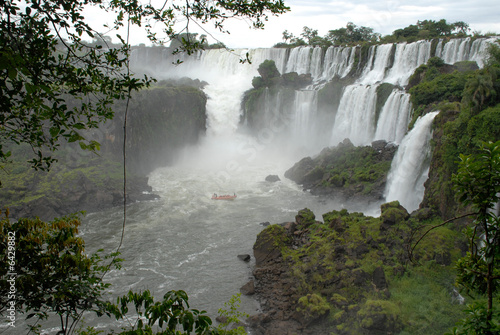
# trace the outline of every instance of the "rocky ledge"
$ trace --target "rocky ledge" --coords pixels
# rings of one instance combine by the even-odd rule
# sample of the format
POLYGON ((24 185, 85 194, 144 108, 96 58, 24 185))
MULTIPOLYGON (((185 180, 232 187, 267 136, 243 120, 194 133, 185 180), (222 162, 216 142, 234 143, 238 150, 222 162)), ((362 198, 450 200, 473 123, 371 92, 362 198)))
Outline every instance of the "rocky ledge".
MULTIPOLYGON (((314 214, 308 209, 301 210, 292 222, 270 225, 259 234, 254 245, 255 268, 253 272, 254 280, 244 286, 243 293, 252 292, 261 304, 262 313, 250 317, 247 321, 254 335, 271 335, 312 334, 317 335, 342 334, 347 335, 356 334, 377 335, 398 333, 407 325, 400 315, 401 304, 390 297, 391 282, 403 276, 407 267, 406 243, 411 231, 411 221, 417 220, 396 202, 382 205, 380 218, 365 217, 362 213, 349 213, 345 210, 333 211, 323 215, 324 223, 315 220, 314 214)), ((447 267, 451 262, 450 249, 433 249, 413 255, 421 261, 430 261, 447 267)), ((447 237, 451 245, 456 244, 453 237, 447 237)), ((446 240, 440 235, 441 243, 446 240)))
POLYGON ((336 147, 326 148, 315 158, 307 157, 302 159, 291 168, 285 172, 285 177, 294 181, 313 194, 339 198, 346 200, 383 200, 383 194, 392 160, 397 149, 396 145, 382 140, 373 142, 371 146, 355 147, 349 139, 346 139, 336 147))
MULTIPOLYGON (((38 217, 42 220, 49 221, 55 218, 82 211, 91 212, 95 212, 123 204, 123 189, 116 188, 110 180, 101 185, 98 185, 82 174, 69 185, 63 185, 60 193, 37 197, 34 199, 18 205, 14 205, 9 208, 12 218, 17 219, 23 217, 27 218, 32 217, 38 217)), ((127 203, 152 200, 159 197, 152 193, 152 189, 147 183, 147 178, 134 178, 128 181, 127 190, 127 203)))
MULTIPOLYGON (((57 164, 49 171, 36 171, 24 165, 14 163, 11 173, 5 176, 5 186, 0 189, 0 209, 8 208, 13 219, 38 217, 45 221, 82 211, 95 212, 123 204, 123 166, 119 163, 96 156, 88 159, 71 162, 64 161, 57 164)), ((157 198, 148 184, 148 178, 132 173, 127 173, 127 203, 150 200, 157 198)))

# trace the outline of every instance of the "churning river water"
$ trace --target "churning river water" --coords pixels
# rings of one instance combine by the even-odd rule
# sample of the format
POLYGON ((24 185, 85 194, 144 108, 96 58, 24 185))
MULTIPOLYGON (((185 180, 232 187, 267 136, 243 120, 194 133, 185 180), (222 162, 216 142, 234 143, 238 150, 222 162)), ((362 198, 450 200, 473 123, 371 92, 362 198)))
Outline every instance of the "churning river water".
MULTIPOLYGON (((277 223, 292 221, 299 210, 306 207, 314 211, 319 221, 324 213, 345 206, 323 200, 311 195, 293 182, 283 177, 283 172, 294 164, 285 160, 279 160, 271 153, 244 151, 240 141, 240 145, 207 143, 200 148, 191 151, 185 160, 172 167, 159 168, 150 175, 149 183, 160 198, 153 201, 135 203, 128 206, 124 240, 120 255, 124 260, 122 269, 111 271, 105 278, 112 284, 111 294, 116 297, 124 294, 130 290, 139 291, 149 289, 158 300, 169 290, 185 290, 188 294, 191 307, 206 310, 213 319, 217 312, 251 277, 254 264, 253 259, 247 263, 236 258, 240 254, 250 254, 257 235, 264 227, 263 222, 277 223), (211 200, 212 193, 238 195, 234 201, 211 200), (265 181, 265 176, 276 173, 282 181, 273 183, 265 181)), ((119 243, 122 230, 123 213, 121 208, 114 208, 107 211, 90 214, 85 218, 81 231, 88 250, 104 249, 108 253, 114 251, 119 243)), ((259 308, 258 303, 252 298, 242 296, 241 310, 253 315, 259 308)), ((109 321, 103 318, 101 326, 108 327, 109 321)), ((352 210, 366 210, 366 208, 352 208, 352 210)))

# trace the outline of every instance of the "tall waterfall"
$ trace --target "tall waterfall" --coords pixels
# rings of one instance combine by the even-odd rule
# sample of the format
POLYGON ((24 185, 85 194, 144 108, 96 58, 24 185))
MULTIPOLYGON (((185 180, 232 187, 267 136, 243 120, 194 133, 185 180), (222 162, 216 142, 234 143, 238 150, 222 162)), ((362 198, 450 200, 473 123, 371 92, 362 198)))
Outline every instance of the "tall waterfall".
MULTIPOLYGON (((315 154, 325 147, 337 144, 347 138, 356 145, 368 145, 375 140, 384 140, 401 145, 388 181, 387 200, 399 198, 408 209, 416 208, 421 197, 425 166, 416 167, 416 161, 428 141, 428 128, 435 114, 430 114, 419 121, 412 132, 406 134, 412 108, 404 88, 415 69, 428 61, 432 54, 431 41, 371 46, 364 57, 360 47, 330 47, 325 50, 318 47, 298 47, 290 50, 276 48, 227 51, 223 50, 207 50, 192 56, 183 57, 184 64, 175 68, 172 64, 173 58, 165 52, 135 50, 132 56, 132 64, 135 69, 149 68, 149 72, 161 77, 186 77, 197 78, 208 83, 204 90, 208 97, 207 108, 207 135, 215 139, 219 137, 230 143, 235 142, 240 127, 241 103, 245 91, 251 89, 252 78, 259 75, 257 69, 264 60, 270 59, 274 61, 280 73, 293 72, 300 74, 311 74, 314 83, 305 90, 297 90, 294 95, 266 94, 262 109, 258 112, 265 120, 261 128, 256 130, 260 151, 263 146, 279 148, 279 153, 284 153, 283 143, 293 146, 303 146, 307 151, 306 155, 315 154), (327 82, 344 83, 339 79, 352 84, 342 87, 341 96, 331 108, 320 105, 319 99, 329 91, 323 91, 327 82), (383 83, 392 85, 392 90, 385 101, 378 101, 378 93, 383 83), (252 64, 242 64, 238 61, 248 53, 252 64), (396 172, 396 167, 402 168, 401 172, 396 172), (292 103, 283 99, 293 99, 292 103)), ((452 65, 455 61, 468 60, 476 61, 480 67, 484 64, 484 52, 495 39, 489 38, 475 39, 466 38, 438 41, 434 54, 452 65)))
POLYGON ((356 145, 361 145, 372 142, 374 130, 374 114, 376 102, 376 86, 354 85, 347 86, 342 96, 332 132, 332 138, 331 143, 337 144, 347 137, 356 145))
POLYGON ((430 140, 432 136, 431 129, 432 121, 439 112, 433 112, 425 115, 417 120, 414 127, 403 140, 399 147, 391 166, 386 191, 386 201, 390 201, 399 200, 400 204, 409 211, 417 209, 424 195, 424 183, 427 179, 429 169, 430 151, 430 140))
POLYGON ((384 139, 391 142, 400 143, 405 135, 410 116, 411 108, 410 95, 397 89, 394 89, 384 105, 380 114, 374 138, 375 140, 384 139))

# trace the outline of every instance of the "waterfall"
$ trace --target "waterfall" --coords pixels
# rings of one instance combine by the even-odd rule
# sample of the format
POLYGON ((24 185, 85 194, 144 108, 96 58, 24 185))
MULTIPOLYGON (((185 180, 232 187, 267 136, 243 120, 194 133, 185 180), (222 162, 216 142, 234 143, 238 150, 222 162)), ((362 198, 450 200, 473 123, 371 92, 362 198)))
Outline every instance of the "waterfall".
POLYGON ((351 85, 346 87, 342 96, 336 117, 330 143, 335 145, 347 138, 349 138, 354 145, 364 145, 371 142, 374 131, 374 121, 376 101, 376 85, 369 86, 363 85, 351 85))
POLYGON ((381 139, 399 144, 402 140, 406 133, 407 127, 409 120, 411 108, 410 99, 410 95, 397 89, 394 89, 388 98, 381 111, 377 124, 374 140, 381 140, 381 139))
POLYGON ((293 125, 294 136, 296 136, 302 140, 306 140, 311 137, 312 125, 313 123, 311 110, 316 110, 316 105, 317 99, 316 91, 312 90, 300 90, 295 92, 294 117, 294 127, 293 125))
POLYGON ((310 73, 310 69, 312 48, 310 47, 298 47, 292 49, 290 55, 289 59, 286 66, 286 73, 292 72, 296 72, 299 74, 303 74, 310 73))
POLYGON ((433 121, 435 117, 439 112, 433 112, 425 115, 417 120, 414 127, 403 140, 399 147, 391 166, 388 178, 386 192, 386 202, 397 200, 410 212, 417 209, 423 197, 424 191, 424 183, 427 179, 429 169, 430 157, 430 140, 432 136, 431 127, 433 121))
POLYGON ((387 70, 392 48, 392 44, 387 44, 383 45, 374 46, 370 47, 370 55, 369 60, 365 68, 360 82, 363 84, 370 84, 375 83, 384 79, 387 70))
POLYGON ((380 139, 399 143, 406 132, 411 108, 408 95, 400 88, 395 88, 387 100, 377 121, 375 104, 377 97, 377 85, 382 81, 397 85, 405 85, 411 75, 418 66, 427 62, 430 57, 431 44, 428 40, 411 43, 402 43, 395 45, 389 44, 370 47, 368 61, 358 82, 345 88, 332 129, 331 145, 335 145, 345 138, 349 138, 355 145, 368 145, 371 141, 380 139))
POLYGON ((310 70, 309 72, 311 73, 312 77, 316 78, 320 77, 323 71, 322 62, 323 56, 323 52, 322 48, 318 47, 317 47, 313 49, 313 52, 311 58, 310 70))
POLYGON ((330 80, 336 77, 344 78, 351 70, 354 64, 356 48, 354 47, 332 47, 334 46, 328 48, 325 54, 324 61, 324 68, 321 79, 326 80, 330 80))
POLYGON ((436 50, 436 56, 442 58, 446 64, 453 64, 460 61, 476 61, 479 67, 484 67, 485 56, 487 49, 491 43, 495 43, 498 37, 486 38, 480 38, 471 42, 471 37, 466 38, 452 39, 444 43, 442 39, 438 43, 436 50))
MULTIPOLYGON (((224 49, 215 49, 199 52, 191 56, 179 55, 171 56, 166 48, 133 49, 131 60, 134 69, 149 69, 149 73, 162 77, 188 77, 208 82, 204 89, 207 96, 207 136, 215 138, 220 137, 232 142, 240 126, 241 102, 244 92, 252 88, 252 78, 258 76, 258 67, 265 59, 273 60, 281 74, 294 71, 300 74, 311 74, 314 83, 305 90, 266 93, 260 110, 255 112, 263 120, 253 134, 257 137, 265 133, 265 145, 280 147, 284 143, 290 146, 302 146, 308 150, 308 155, 314 154, 326 146, 335 145, 347 138, 356 145, 368 145, 375 140, 384 140, 402 145, 394 162, 387 193, 387 200, 401 197, 401 202, 410 209, 416 208, 423 191, 422 168, 409 169, 416 164, 412 148, 416 147, 417 137, 426 144, 428 137, 415 135, 421 124, 432 116, 426 116, 417 123, 414 130, 406 135, 411 113, 409 97, 404 88, 415 69, 428 61, 431 55, 431 41, 419 41, 411 43, 400 43, 371 46, 368 51, 368 57, 361 57, 363 48, 331 46, 325 50, 318 47, 305 46, 289 49, 281 48, 239 49, 229 52, 224 49), (394 88, 384 103, 376 92, 383 83, 393 84, 394 88), (242 64, 238 61, 248 54, 252 64, 242 64), (176 67, 171 64, 179 57, 185 64, 176 67), (329 90, 321 91, 329 82, 333 83, 329 90), (412 187, 416 187, 418 191, 407 191, 412 187), (403 179, 408 179, 408 184, 403 184, 403 179), (325 106, 326 101, 334 107, 325 106), (395 171, 397 165, 402 171, 395 171), (382 108, 376 104, 383 103, 382 108), (279 141, 271 142, 279 137, 279 141)), ((435 54, 448 63, 465 60, 476 61, 480 67, 484 64, 484 56, 489 44, 495 41, 495 37, 475 39, 467 38, 438 41, 435 54)))
POLYGON ((449 41, 444 45, 440 56, 444 61, 446 63, 451 64, 468 59, 470 48, 471 41, 469 37, 461 39, 454 39, 449 41))
POLYGON ((418 41, 410 44, 404 43, 397 44, 394 59, 394 63, 387 77, 384 81, 393 84, 403 86, 407 84, 410 76, 412 75, 415 69, 421 65, 426 63, 430 57, 431 51, 431 41, 418 41))

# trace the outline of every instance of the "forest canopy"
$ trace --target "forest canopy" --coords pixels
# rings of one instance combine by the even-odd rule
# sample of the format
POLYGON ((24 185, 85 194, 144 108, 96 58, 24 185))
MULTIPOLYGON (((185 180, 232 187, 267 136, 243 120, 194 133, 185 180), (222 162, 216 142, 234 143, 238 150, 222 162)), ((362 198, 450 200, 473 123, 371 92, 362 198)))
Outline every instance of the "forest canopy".
MULTIPOLYGON (((395 30, 389 35, 383 36, 379 33, 375 32, 373 28, 362 26, 358 26, 352 22, 348 22, 345 27, 340 28, 328 31, 326 35, 322 37, 318 35, 318 30, 305 26, 300 36, 295 36, 287 30, 282 33, 283 42, 277 43, 274 47, 292 47, 304 45, 325 47, 332 46, 354 45, 364 43, 382 43, 411 42, 422 39, 445 37, 467 37, 471 30, 468 23, 460 21, 449 23, 444 19, 438 21, 432 20, 423 20, 400 29, 395 30)), ((474 32, 474 36, 479 36, 481 32, 474 32)))

